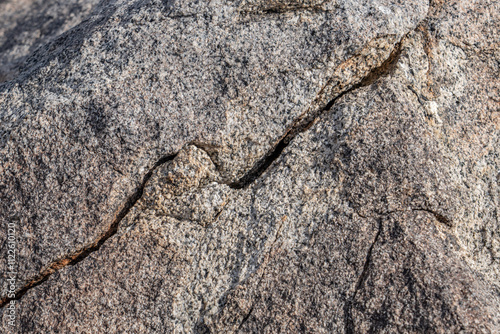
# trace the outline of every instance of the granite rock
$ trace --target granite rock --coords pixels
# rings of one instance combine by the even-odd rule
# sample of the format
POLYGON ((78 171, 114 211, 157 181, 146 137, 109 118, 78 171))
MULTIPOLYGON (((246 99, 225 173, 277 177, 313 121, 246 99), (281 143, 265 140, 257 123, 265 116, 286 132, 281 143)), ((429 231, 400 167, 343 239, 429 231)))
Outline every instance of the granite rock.
MULTIPOLYGON (((64 263, 71 262, 108 236, 140 194, 147 176, 158 163, 178 152, 189 143, 204 147, 220 171, 222 181, 229 184, 238 180, 269 152, 296 122, 316 113, 333 98, 358 82, 387 58, 401 38, 425 16, 428 4, 413 2, 401 5, 389 0, 366 3, 329 1, 321 4, 321 9, 305 7, 292 10, 261 12, 259 2, 214 1, 210 2, 188 1, 104 1, 96 5, 94 13, 72 29, 40 46, 25 60, 22 72, 14 79, 3 84, 0 89, 1 211, 3 221, 16 221, 23 240, 19 245, 19 282, 21 287, 35 284, 64 263)), ((6 238, 6 229, 1 229, 0 234, 6 238)))
POLYGON ((52 39, 71 29, 92 13, 99 1, 95 0, 73 0, 64 2, 53 0, 46 1, 20 0, 6 0, 0 2, 0 83, 14 78, 20 71, 26 58, 38 48, 52 39))
MULTIPOLYGON (((489 1, 329 1, 119 1, 88 3, 93 13, 55 39, 49 34, 30 55, 12 79, 0 85, 0 197, 1 237, 7 241, 7 222, 14 223, 19 232, 15 329, 24 333, 234 333, 487 332, 500 331, 499 117, 499 6, 489 1)), ((2 327, 9 329, 7 260, 1 264, 4 275, 2 327)), ((0 253, 7 259, 6 247, 0 253)))

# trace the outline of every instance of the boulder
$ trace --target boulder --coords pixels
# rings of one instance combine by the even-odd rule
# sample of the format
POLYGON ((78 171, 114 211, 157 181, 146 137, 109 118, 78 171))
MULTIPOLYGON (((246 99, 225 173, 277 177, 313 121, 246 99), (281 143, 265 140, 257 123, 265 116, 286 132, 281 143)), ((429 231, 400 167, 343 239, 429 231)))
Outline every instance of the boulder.
POLYGON ((2 297, 2 327, 25 333, 233 333, 496 332, 500 330, 500 190, 499 45, 499 6, 488 1, 310 0, 217 0, 208 2, 163 0, 43 2, 0 1, 6 22, 0 25, 0 76, 0 218, 2 297))

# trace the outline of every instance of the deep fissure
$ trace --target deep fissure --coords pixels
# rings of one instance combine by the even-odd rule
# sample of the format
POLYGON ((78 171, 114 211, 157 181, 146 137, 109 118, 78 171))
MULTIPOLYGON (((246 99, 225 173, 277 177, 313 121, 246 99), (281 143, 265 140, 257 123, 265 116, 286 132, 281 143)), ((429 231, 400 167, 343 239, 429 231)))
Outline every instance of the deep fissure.
POLYGON ((318 117, 327 112, 334 106, 337 101, 347 94, 357 89, 370 85, 376 80, 390 73, 401 55, 403 39, 396 44, 390 55, 380 66, 373 69, 359 82, 341 93, 327 103, 326 106, 297 120, 293 124, 278 143, 246 173, 243 177, 228 185, 234 189, 240 189, 245 188, 261 176, 276 159, 280 156, 283 151, 297 135, 306 131, 311 127, 318 117))
POLYGON ((33 278, 20 289, 16 291, 15 298, 10 298, 6 297, 0 300, 0 308, 2 308, 12 300, 19 300, 28 291, 44 282, 54 273, 68 265, 74 265, 83 260, 92 253, 99 250, 104 243, 111 237, 117 233, 120 222, 129 212, 132 208, 142 196, 145 185, 151 177, 155 169, 167 162, 172 160, 175 158, 176 154, 160 158, 144 177, 136 191, 128 198, 108 229, 105 233, 101 235, 98 239, 91 244, 83 247, 79 250, 65 257, 54 262, 40 273, 33 278))
MULTIPOLYGON (((228 185, 234 189, 242 189, 247 187, 261 176, 272 164, 276 160, 280 157, 283 151, 297 135, 308 130, 322 114, 329 111, 341 97, 360 88, 370 85, 377 79, 389 74, 396 64, 398 60, 402 50, 403 37, 395 46, 389 57, 379 66, 373 69, 363 78, 357 83, 339 94, 331 100, 323 107, 296 120, 281 139, 265 156, 255 163, 253 167, 240 179, 228 185)), ((52 274, 69 265, 74 265, 83 260, 92 253, 98 251, 107 240, 117 233, 120 222, 128 213, 142 196, 146 184, 151 177, 155 169, 167 162, 173 160, 177 154, 172 154, 159 159, 144 177, 137 190, 128 198, 123 207, 119 212, 106 232, 94 242, 67 256, 54 262, 24 285, 21 289, 17 290, 15 298, 10 298, 6 297, 0 300, 0 309, 12 300, 17 300, 21 299, 23 295, 31 289, 45 282, 52 274)))

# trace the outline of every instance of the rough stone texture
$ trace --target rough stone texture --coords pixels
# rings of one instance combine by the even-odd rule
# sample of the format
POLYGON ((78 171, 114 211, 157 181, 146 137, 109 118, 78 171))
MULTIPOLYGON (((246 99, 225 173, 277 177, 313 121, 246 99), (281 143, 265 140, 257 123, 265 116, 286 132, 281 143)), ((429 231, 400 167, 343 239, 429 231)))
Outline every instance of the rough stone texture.
MULTIPOLYGON (((499 5, 488 1, 388 1, 144 1, 100 3, 90 19, 33 52, 18 78, 1 85, 1 196, 2 238, 6 238, 6 221, 16 220, 20 230, 19 283, 25 293, 17 302, 17 328, 24 333, 163 333, 294 333, 433 332, 495 333, 500 331, 499 114, 499 5)), ((4 308, 2 327, 9 328, 4 308)))
POLYGON ((25 60, 36 49, 55 37, 75 26, 88 16, 99 2, 98 0, 74 0, 68 1, 46 0, 5 0, 0 2, 0 82, 12 79, 17 75, 25 60))
POLYGON ((356 82, 386 59, 398 41, 425 16, 427 4, 412 2, 403 5, 393 1, 384 0, 374 3, 324 2, 320 10, 309 8, 264 13, 253 9, 260 2, 136 1, 106 1, 98 6, 100 10, 75 28, 37 49, 26 61, 24 73, 1 87, 0 98, 2 120, 0 126, 2 221, 17 220, 24 241, 20 244, 19 278, 21 283, 38 281, 43 276, 91 246, 114 226, 140 190, 147 174, 161 158, 172 155, 191 142, 206 148, 227 184, 237 180, 270 150, 300 116, 316 112, 319 107, 356 82), (353 70, 351 64, 362 63, 358 70, 353 70), (346 75, 334 74, 337 69, 345 71, 346 75), (340 76, 342 81, 328 81, 340 76))
POLYGON ((433 131, 433 136, 443 144, 442 154, 450 157, 449 167, 453 174, 452 180, 460 187, 454 206, 457 235, 471 266, 479 270, 498 286, 500 282, 500 187, 500 136, 500 80, 500 46, 498 36, 500 29, 500 5, 486 1, 474 3, 454 1, 449 4, 437 6, 436 11, 421 30, 423 48, 426 53, 427 63, 421 70, 421 79, 412 80, 411 84, 419 96, 419 103, 423 104, 426 110, 425 116, 433 131))

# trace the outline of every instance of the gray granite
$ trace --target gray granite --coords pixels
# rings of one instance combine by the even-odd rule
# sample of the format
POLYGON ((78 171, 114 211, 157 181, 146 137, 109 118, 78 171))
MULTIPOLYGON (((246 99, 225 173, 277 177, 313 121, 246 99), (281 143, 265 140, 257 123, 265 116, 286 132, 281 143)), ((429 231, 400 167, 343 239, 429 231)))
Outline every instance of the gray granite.
POLYGON ((95 0, 72 0, 63 2, 55 0, 5 0, 0 2, 0 82, 10 80, 16 77, 22 69, 26 58, 38 48, 82 22, 94 11, 99 1, 95 0))
MULTIPOLYGON (((0 85, 1 221, 16 221, 23 241, 19 246, 19 285, 33 284, 62 264, 72 260, 108 234, 140 192, 146 176, 158 161, 177 152, 190 142, 205 147, 221 172, 221 177, 227 184, 237 180, 273 147, 299 117, 316 111, 317 107, 360 80, 367 71, 382 62, 400 38, 424 17, 428 5, 413 2, 401 6, 386 0, 373 3, 323 2, 320 10, 309 8, 263 13, 253 9, 256 4, 234 2, 106 1, 98 5, 95 13, 79 25, 38 48, 24 63, 25 70, 15 79, 0 85), (328 80, 338 68, 347 71, 339 83, 328 80), (367 64, 353 72, 351 62, 367 64)), ((0 236, 7 236, 3 224, 0 236)))
MULTIPOLYGON (((1 218, 19 227, 19 285, 23 294, 16 302, 16 330, 25 333, 365 333, 497 333, 500 329, 499 141, 498 74, 498 5, 485 1, 405 1, 260 1, 162 2, 144 1, 101 3, 89 19, 33 52, 18 77, 1 85, 1 218)), ((10 330, 7 307, 2 308, 2 328, 10 330)), ((3 224, 2 238, 7 239, 7 227, 3 224)))

